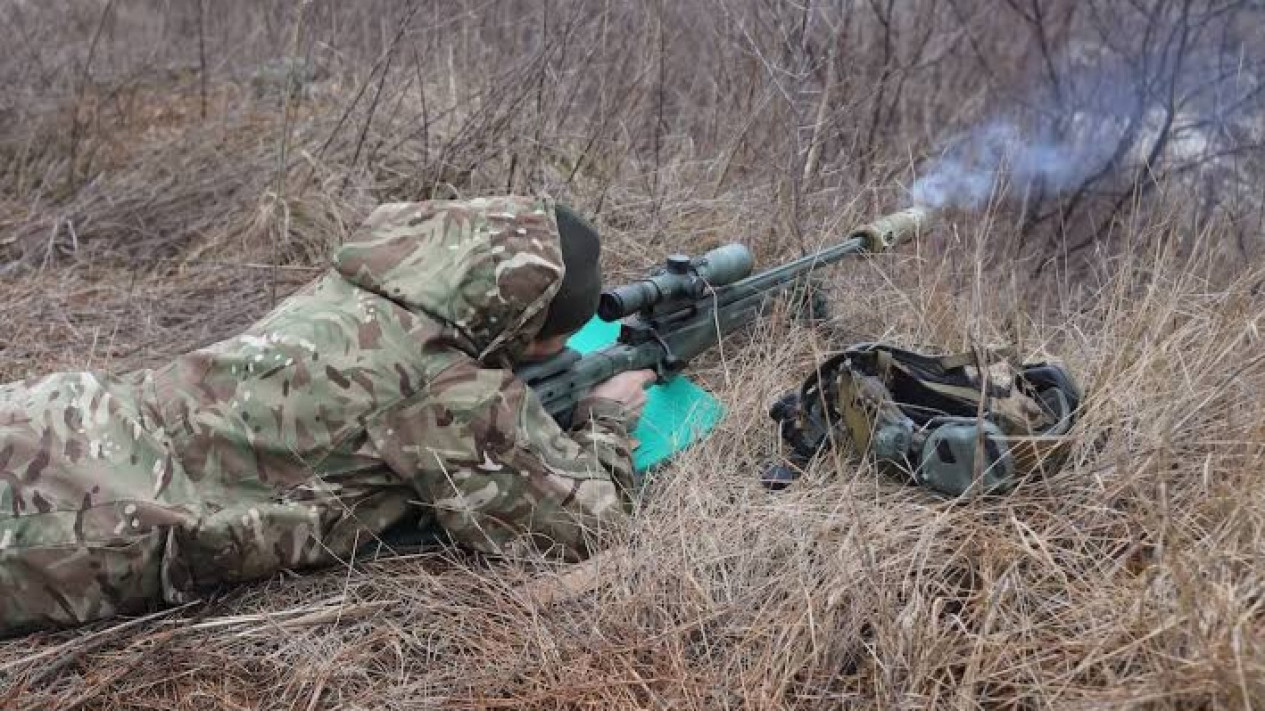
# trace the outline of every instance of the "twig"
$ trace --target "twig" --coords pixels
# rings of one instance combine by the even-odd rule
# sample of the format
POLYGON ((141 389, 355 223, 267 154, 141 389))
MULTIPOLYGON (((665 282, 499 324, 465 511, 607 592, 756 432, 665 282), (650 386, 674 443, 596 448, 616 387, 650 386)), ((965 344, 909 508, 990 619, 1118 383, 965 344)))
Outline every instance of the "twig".
POLYGON ((355 167, 360 157, 364 142, 380 101, 382 91, 389 73, 400 42, 406 33, 420 5, 412 1, 388 50, 385 63, 382 70, 369 107, 368 114, 361 128, 354 151, 341 187, 342 190, 346 190, 355 167))
POLYGON ((593 556, 587 560, 572 567, 559 576, 534 579, 516 590, 537 609, 542 609, 557 603, 569 601, 587 593, 596 588, 603 581, 603 573, 609 574, 617 571, 619 563, 629 551, 624 547, 606 550, 593 556))
POLYGON ((205 0, 197 0, 197 22, 199 53, 200 101, 200 119, 205 120, 207 116, 208 95, 207 88, 208 81, 205 45, 205 0))
POLYGON ((805 186, 809 184, 815 173, 823 141, 822 134, 826 121, 827 111, 836 74, 834 50, 833 44, 826 57, 827 67, 826 74, 815 118, 812 136, 802 172, 802 180, 805 186))
MULTIPOLYGON (((293 58, 297 57, 304 17, 313 0, 302 0, 297 13, 290 44, 288 57, 289 61, 286 87, 282 95, 282 122, 276 173, 276 201, 280 206, 283 214, 282 227, 279 235, 275 235, 271 245, 271 260, 274 265, 280 262, 279 240, 288 238, 290 218, 286 192, 286 185, 291 116, 291 95, 295 91, 296 73, 296 62, 293 58)), ((270 286, 270 299, 273 306, 277 303, 277 280, 275 271, 270 286)))
POLYGON ((81 132, 83 127, 80 122, 79 115, 91 75, 91 67, 95 57, 102 33, 115 3, 114 0, 108 0, 97 22, 80 78, 75 100, 72 105, 73 114, 72 119, 69 162, 67 169, 67 190, 74 190, 77 174, 76 168, 79 144, 82 138, 81 132))
MULTIPOLYGON (((32 655, 0 665, 0 674, 9 673, 16 668, 50 657, 65 656, 53 665, 58 668, 62 667, 83 655, 104 645, 121 633, 161 618, 169 616, 199 603, 201 601, 194 601, 175 607, 162 610, 74 639, 32 655)), ((48 672, 41 672, 41 676, 46 676, 48 672)))
POLYGON ((150 261, 183 266, 188 265, 209 266, 246 269, 260 269, 312 273, 324 272, 329 267, 315 266, 271 264, 247 262, 232 262, 216 260, 168 258, 157 257, 150 261))

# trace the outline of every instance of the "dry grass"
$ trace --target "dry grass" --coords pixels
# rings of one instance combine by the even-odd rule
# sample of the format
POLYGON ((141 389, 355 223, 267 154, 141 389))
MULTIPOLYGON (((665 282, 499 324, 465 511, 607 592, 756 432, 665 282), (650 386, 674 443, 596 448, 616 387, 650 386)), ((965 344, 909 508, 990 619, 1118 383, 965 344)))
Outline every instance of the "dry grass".
MULTIPOLYGON (((1252 205, 1228 183, 1192 185, 1175 171, 1112 212, 1113 198, 1085 199, 1060 227, 1029 223, 1013 201, 948 214, 934 235, 892 258, 848 264, 830 272, 833 320, 813 330, 775 318, 694 368, 731 412, 716 434, 659 474, 624 544, 600 559, 588 590, 547 601, 532 592, 569 571, 540 560, 481 560, 455 550, 389 557, 365 552, 342 568, 226 590, 201 604, 144 618, 0 642, 0 708, 260 708, 1250 708, 1265 705, 1265 400, 1265 275, 1252 205), (1060 354, 1091 390, 1074 461, 1058 475, 992 501, 953 504, 886 478, 846 456, 821 462, 792 490, 772 496, 755 479, 777 444, 764 408, 825 352, 852 340, 881 338, 952 349, 975 343, 1011 343, 1028 355, 1060 354), (1038 281, 1029 276, 1035 261, 1053 258, 1038 281), (1101 239, 1069 254, 1089 230, 1101 239)), ((301 284, 376 201, 545 189, 599 215, 611 279, 626 278, 672 249, 696 251, 736 238, 754 246, 763 263, 810 248, 903 199, 903 186, 940 138, 985 117, 1027 83, 1048 81, 1038 44, 1016 40, 1032 22, 967 2, 914 4, 883 19, 882 10, 727 2, 572 4, 446 4, 448 11, 376 0, 342 11, 333 3, 252 3, 226 0, 198 23, 197 2, 11 3, 3 37, 16 51, 0 68, 12 94, 0 99, 0 297, 6 305, 0 348, 0 382, 59 368, 138 368, 237 331, 301 284), (258 81, 257 67, 294 48, 324 68, 321 80, 258 81), (207 59, 205 117, 197 37, 201 25, 207 59)), ((1089 36, 1060 24, 1067 5, 1043 2, 1055 55, 1089 36)), ((1127 169, 1100 192, 1138 183, 1127 169)))

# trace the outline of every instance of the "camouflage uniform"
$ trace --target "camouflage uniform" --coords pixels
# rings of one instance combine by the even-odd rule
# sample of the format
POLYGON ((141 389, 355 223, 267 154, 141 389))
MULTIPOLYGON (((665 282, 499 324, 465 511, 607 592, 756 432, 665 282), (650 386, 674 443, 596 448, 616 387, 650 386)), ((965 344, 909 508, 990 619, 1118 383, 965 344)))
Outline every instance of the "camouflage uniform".
POLYGON ((57 374, 0 387, 0 635, 40 626, 70 624, 189 599, 201 588, 341 560, 420 506, 425 526, 441 526, 460 544, 495 553, 530 540, 574 559, 582 557, 629 516, 632 481, 627 415, 617 403, 593 398, 581 404, 572 430, 562 431, 509 367, 542 324, 563 272, 553 204, 546 199, 497 199, 382 205, 334 258, 334 268, 241 335, 180 357, 164 367, 117 376, 89 372, 57 374))

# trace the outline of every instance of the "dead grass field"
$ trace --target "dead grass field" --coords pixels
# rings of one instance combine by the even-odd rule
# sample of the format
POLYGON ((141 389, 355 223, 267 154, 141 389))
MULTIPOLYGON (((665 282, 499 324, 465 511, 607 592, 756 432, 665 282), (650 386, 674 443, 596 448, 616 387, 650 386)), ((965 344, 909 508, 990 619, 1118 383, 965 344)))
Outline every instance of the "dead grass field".
POLYGON ((1001 116, 1073 146, 1107 141, 1072 181, 1006 171, 982 204, 951 206, 932 235, 890 257, 844 264, 826 275, 834 315, 814 329, 776 317, 691 369, 730 411, 716 434, 658 473, 627 540, 589 566, 593 584, 550 600, 539 594, 577 570, 539 560, 482 560, 458 551, 362 556, 332 571, 282 575, 155 616, 0 641, 0 707, 7 709, 756 708, 1258 708, 1265 705, 1265 250, 1261 237, 1265 78, 1264 10, 1255 2, 886 1, 486 2, 167 0, 0 0, 0 301, 0 382, 63 368, 141 368, 236 332, 319 272, 324 256, 377 202, 545 190, 597 216, 610 282, 627 278, 673 252, 745 241, 765 265, 827 243, 849 227, 907 203, 910 188, 956 137, 1001 116), (777 443, 765 408, 825 353, 853 341, 882 338, 945 349, 1008 343, 1027 356, 1061 355, 1090 392, 1070 466, 1003 498, 957 504, 897 482, 844 455, 820 462, 790 491, 770 495, 755 480, 777 443), (1117 126, 1107 139, 1084 124, 1117 126))

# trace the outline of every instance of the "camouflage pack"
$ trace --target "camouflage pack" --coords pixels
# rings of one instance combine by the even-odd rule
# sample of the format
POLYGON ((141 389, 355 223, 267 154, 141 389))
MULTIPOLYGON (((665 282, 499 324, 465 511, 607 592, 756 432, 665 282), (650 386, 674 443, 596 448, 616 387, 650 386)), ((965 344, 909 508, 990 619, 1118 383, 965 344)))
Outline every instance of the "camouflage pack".
MULTIPOLYGON (((794 462, 802 464, 843 438, 881 465, 937 492, 954 497, 1006 491, 1031 475, 1052 472, 1064 464, 1071 440, 1067 436, 1077 417, 1083 394, 1068 371, 1057 363, 1020 364, 1003 352, 985 351, 935 357, 883 344, 869 343, 852 347, 820 364, 798 390, 786 394, 770 409, 794 462)), ((794 479, 794 469, 776 466, 766 476, 766 482, 776 488, 794 479)))

